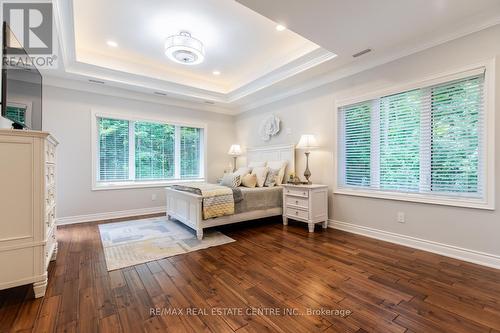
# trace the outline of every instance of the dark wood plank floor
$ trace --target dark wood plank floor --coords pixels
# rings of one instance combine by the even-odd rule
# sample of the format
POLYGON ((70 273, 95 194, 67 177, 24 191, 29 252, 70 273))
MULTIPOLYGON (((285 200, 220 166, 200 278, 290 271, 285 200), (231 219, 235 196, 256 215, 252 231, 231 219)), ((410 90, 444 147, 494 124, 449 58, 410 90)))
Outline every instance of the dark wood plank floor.
POLYGON ((265 221, 222 228, 224 232, 238 241, 232 243, 114 271, 107 272, 96 223, 63 227, 58 230, 59 251, 57 262, 50 264, 49 283, 46 297, 34 300, 30 286, 0 291, 0 332, 161 332, 431 332, 500 333, 500 271, 404 247, 330 229, 309 234, 304 225, 292 224, 284 228, 276 218, 265 221), (151 308, 164 312, 159 315, 152 314, 151 308))

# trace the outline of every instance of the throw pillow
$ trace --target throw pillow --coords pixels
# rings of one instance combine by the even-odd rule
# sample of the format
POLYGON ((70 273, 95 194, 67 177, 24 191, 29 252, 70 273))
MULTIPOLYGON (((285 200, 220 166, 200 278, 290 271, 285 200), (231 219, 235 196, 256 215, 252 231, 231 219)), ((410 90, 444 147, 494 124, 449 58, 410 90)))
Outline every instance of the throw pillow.
POLYGON ((276 185, 278 185, 282 184, 284 180, 285 172, 288 162, 289 161, 284 160, 282 161, 269 161, 267 164, 267 166, 271 169, 279 169, 279 173, 277 178, 276 185))
POLYGON ((241 176, 239 177, 242 178, 246 175, 251 173, 251 168, 247 167, 240 167, 233 173, 241 176))
POLYGON ((235 174, 231 173, 226 173, 223 177, 221 183, 221 185, 226 186, 231 188, 235 188, 239 186, 241 182, 240 179, 241 179, 240 175, 235 174))
POLYGON ((257 187, 263 187, 268 173, 268 168, 266 167, 256 167, 252 170, 252 174, 255 174, 257 178, 257 187))
POLYGON ((255 174, 246 174, 242 179, 241 185, 246 187, 253 188, 256 186, 257 182, 257 178, 255 174))
POLYGON ((277 185, 277 181, 279 176, 280 170, 281 169, 269 169, 264 185, 266 187, 272 187, 276 185, 277 185))

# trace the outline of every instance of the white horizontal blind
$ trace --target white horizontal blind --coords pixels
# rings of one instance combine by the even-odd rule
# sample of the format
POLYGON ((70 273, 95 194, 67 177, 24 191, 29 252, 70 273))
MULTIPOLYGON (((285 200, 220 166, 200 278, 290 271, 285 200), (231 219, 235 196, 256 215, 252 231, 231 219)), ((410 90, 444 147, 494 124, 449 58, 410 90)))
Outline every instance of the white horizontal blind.
POLYGON ((186 127, 181 127, 180 130, 180 175, 182 179, 193 178, 200 178, 200 169, 201 147, 201 132, 202 132, 200 128, 186 127))
POLYGON ((106 118, 97 118, 98 125, 99 155, 99 174, 98 176, 100 181, 121 181, 129 179, 129 122, 125 120, 112 119, 106 118))
POLYGON ((169 124, 97 117, 98 151, 98 170, 97 181, 105 182, 142 181, 203 178, 203 128, 179 126, 169 124))
POLYGON ((365 102, 341 108, 340 111, 343 127, 340 132, 344 134, 339 141, 343 143, 342 152, 343 152, 344 168, 342 183, 346 185, 355 186, 369 187, 371 180, 371 124, 370 120, 371 116, 371 102, 365 102))
POLYGON ((413 90, 411 91, 384 97, 379 100, 380 116, 377 120, 379 121, 380 141, 380 156, 373 156, 379 159, 380 168, 379 183, 372 183, 373 186, 384 190, 405 191, 418 191, 420 180, 420 129, 421 107, 421 90, 413 90))
POLYGON ((339 186, 361 188, 382 191, 435 194, 451 196, 482 197, 484 193, 484 176, 481 168, 485 153, 481 150, 484 133, 484 73, 437 85, 416 89, 339 108, 339 139, 339 186))
POLYGON ((483 185, 479 180, 483 177, 481 173, 480 162, 484 155, 481 142, 484 135, 484 75, 481 75, 436 86, 431 88, 432 99, 430 104, 425 106, 431 108, 431 117, 430 122, 432 131, 431 160, 431 192, 458 193, 481 196, 484 190, 483 185))
POLYGON ((135 122, 135 178, 139 180, 151 180, 170 179, 174 177, 175 165, 174 166, 175 156, 175 126, 165 124, 146 122, 135 122))

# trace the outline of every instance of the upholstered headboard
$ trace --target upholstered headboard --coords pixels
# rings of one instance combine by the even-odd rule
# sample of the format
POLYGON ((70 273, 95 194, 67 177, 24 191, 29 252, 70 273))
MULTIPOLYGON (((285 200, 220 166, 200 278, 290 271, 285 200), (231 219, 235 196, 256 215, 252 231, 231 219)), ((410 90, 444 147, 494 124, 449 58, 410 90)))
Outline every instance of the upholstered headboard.
POLYGON ((269 146, 253 148, 247 148, 247 164, 254 162, 281 161, 285 160, 289 162, 285 173, 286 180, 291 172, 295 173, 295 145, 291 145, 269 146))

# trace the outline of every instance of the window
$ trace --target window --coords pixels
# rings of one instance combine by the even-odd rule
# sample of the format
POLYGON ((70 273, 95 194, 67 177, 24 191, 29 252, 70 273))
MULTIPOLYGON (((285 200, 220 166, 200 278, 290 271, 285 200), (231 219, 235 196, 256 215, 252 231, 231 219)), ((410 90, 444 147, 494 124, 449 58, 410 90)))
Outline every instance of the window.
MULTIPOLYGON (((135 179, 142 180, 173 179, 175 174, 175 126, 166 124, 143 122, 135 122, 135 179)), ((199 168, 196 175, 199 176, 199 168)))
POLYGON ((110 181, 125 180, 129 179, 129 122, 124 120, 100 118, 98 119, 99 141, 99 180, 104 181, 110 181))
POLYGON ((200 127, 191 127, 157 122, 129 120, 117 117, 96 115, 95 119, 96 123, 97 141, 96 147, 97 163, 94 187, 122 187, 162 184, 169 181, 190 180, 204 179, 203 135, 204 129, 200 127))
POLYGON ((343 106, 338 109, 338 192, 348 194, 363 193, 369 196, 379 196, 397 199, 402 196, 406 198, 427 198, 436 199, 435 203, 453 204, 454 200, 485 202, 486 197, 484 166, 486 162, 484 145, 485 141, 485 120, 484 82, 485 78, 484 69, 468 76, 450 81, 343 106), (449 202, 437 202, 444 198, 449 202))

